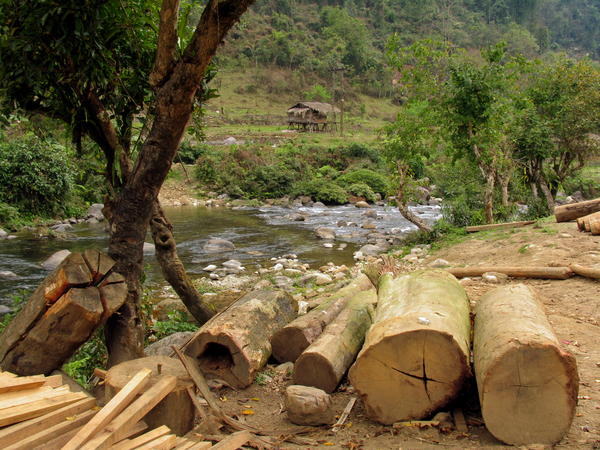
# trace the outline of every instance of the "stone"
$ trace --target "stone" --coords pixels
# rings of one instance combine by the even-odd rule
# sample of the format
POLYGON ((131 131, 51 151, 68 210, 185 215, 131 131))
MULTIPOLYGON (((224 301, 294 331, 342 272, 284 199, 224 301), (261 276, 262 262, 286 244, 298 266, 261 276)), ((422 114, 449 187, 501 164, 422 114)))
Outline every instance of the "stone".
POLYGON ((358 208, 370 208, 370 205, 365 201, 359 201, 355 203, 355 207, 358 208))
POLYGON ((213 253, 229 251, 233 251, 236 249, 233 243, 226 240, 216 238, 218 239, 211 239, 203 246, 203 250, 209 253, 213 253))
POLYGON ((362 225, 361 227, 364 229, 376 229, 376 226, 373 220, 374 219, 367 219, 362 225))
POLYGON ((315 279, 315 284, 319 286, 325 285, 330 283, 334 280, 328 275, 324 274, 317 274, 317 276, 315 279))
POLYGON ((443 259, 437 259, 430 264, 429 265, 430 268, 444 268, 449 266, 449 262, 443 259))
POLYGON ((68 250, 63 250, 56 252, 45 261, 41 263, 41 267, 48 270, 52 270, 56 268, 71 252, 68 250))
POLYGON ((331 397, 322 390, 312 387, 293 385, 286 388, 285 395, 285 405, 287 412, 288 418, 292 423, 303 426, 312 426, 327 425, 331 423, 334 417, 334 413, 331 407, 331 397))
POLYGON ((340 220, 337 222, 337 226, 340 227, 346 227, 348 226, 348 222, 345 220, 340 220))
POLYGON ((323 246, 324 248, 328 248, 329 249, 333 248, 333 244, 331 243, 324 243, 323 246))
POLYGON ((507 281, 509 277, 505 274, 497 272, 487 272, 482 275, 482 279, 485 281, 492 283, 503 283, 507 281), (490 279, 489 281, 485 279, 486 276, 491 277, 493 277, 497 280, 495 281, 491 278, 490 279))
POLYGON ((426 188, 421 186, 417 186, 415 189, 415 195, 417 199, 420 204, 427 204, 427 203, 431 196, 429 190, 426 188))
POLYGON ((216 270, 217 268, 217 266, 213 264, 211 265, 209 265, 203 268, 202 270, 206 272, 212 272, 216 270))
POLYGON ((144 242, 143 247, 143 252, 146 254, 154 253, 156 251, 155 246, 154 244, 150 243, 144 242))
POLYGON ((14 312, 13 310, 3 305, 0 305, 0 317, 4 317, 6 315, 14 312))
POLYGON ((242 263, 236 260, 229 260, 223 263, 221 265, 227 269, 233 268, 231 269, 239 269, 242 265, 242 263))
POLYGON ((173 345, 179 348, 186 342, 187 342, 194 332, 179 332, 170 335, 158 341, 151 344, 143 350, 146 356, 169 356, 173 351, 170 345, 173 345))
POLYGON ((7 237, 8 235, 8 233, 2 229, 0 227, 0 239, 3 239, 7 237))
POLYGON ((66 224, 62 223, 61 224, 55 225, 50 228, 53 230, 59 232, 65 232, 68 230, 73 230, 73 226, 69 225, 71 224, 66 224))
POLYGON ((373 209, 370 209, 366 211, 362 214, 365 216, 372 219, 376 219, 378 215, 377 211, 373 209))
POLYGON ((363 246, 362 246, 359 251, 365 256, 375 256, 379 254, 383 251, 385 251, 386 250, 376 245, 368 244, 363 246))
POLYGON ((412 253, 410 253, 403 257, 402 260, 406 262, 414 262, 418 260, 418 256, 416 254, 412 253))
POLYGON ((333 240, 335 239, 335 232, 332 228, 324 227, 319 227, 315 232, 316 237, 320 239, 324 239, 333 240))
POLYGON ((274 372, 284 374, 290 374, 290 376, 293 372, 294 363, 290 361, 287 362, 279 365, 274 368, 274 372))
POLYGON ((104 216, 102 212, 103 207, 105 206, 102 204, 96 203, 91 205, 87 212, 87 217, 89 218, 93 217, 100 221, 104 220, 104 216))
POLYGON ((18 278, 18 276, 14 273, 10 271, 0 271, 0 278, 18 278))

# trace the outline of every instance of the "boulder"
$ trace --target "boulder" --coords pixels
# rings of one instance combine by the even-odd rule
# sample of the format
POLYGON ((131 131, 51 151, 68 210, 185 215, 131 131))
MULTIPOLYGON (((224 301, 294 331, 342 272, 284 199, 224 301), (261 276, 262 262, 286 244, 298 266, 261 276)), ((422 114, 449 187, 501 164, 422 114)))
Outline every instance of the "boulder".
POLYGON ((376 229, 376 226, 373 220, 374 219, 367 219, 362 225, 361 227, 364 229, 376 229))
POLYGON ((335 232, 332 228, 324 227, 319 227, 315 232, 316 237, 320 239, 324 239, 333 240, 335 239, 335 232))
POLYGON ((41 267, 48 270, 52 270, 56 268, 71 252, 68 250, 62 250, 55 253, 42 263, 41 262, 41 267))
POLYGON ((355 203, 355 207, 358 208, 370 208, 370 205, 365 201, 359 201, 355 203))
POLYGON ((3 239, 7 237, 8 235, 8 233, 4 231, 4 230, 0 228, 0 239, 3 239))
POLYGON ((418 186, 415 190, 415 195, 418 201, 418 203, 423 204, 427 204, 431 196, 429 191, 426 187, 418 186))
POLYGON ((213 253, 231 251, 235 251, 235 247, 233 243, 223 239, 211 239, 203 246, 203 250, 209 253, 213 253))
POLYGON ((173 351, 170 345, 174 345, 179 348, 183 344, 188 341, 190 337, 195 333, 193 332, 179 332, 170 335, 158 341, 153 343, 146 347, 144 351, 146 356, 169 356, 173 351))
POLYGON ((18 278, 18 277, 14 272, 8 271, 0 271, 0 278, 18 278))
POLYGON ((373 209, 369 209, 362 214, 367 217, 372 219, 376 219, 378 215, 377 211, 373 209))
POLYGON ((292 423, 303 426, 313 426, 326 425, 330 424, 334 417, 334 413, 331 407, 331 397, 322 390, 312 387, 293 385, 287 387, 285 393, 285 405, 289 419, 292 423))
POLYGON ((104 216, 102 212, 104 205, 102 204, 96 203, 91 205, 89 209, 88 208, 87 217, 89 218, 93 217, 100 221, 104 220, 104 216))

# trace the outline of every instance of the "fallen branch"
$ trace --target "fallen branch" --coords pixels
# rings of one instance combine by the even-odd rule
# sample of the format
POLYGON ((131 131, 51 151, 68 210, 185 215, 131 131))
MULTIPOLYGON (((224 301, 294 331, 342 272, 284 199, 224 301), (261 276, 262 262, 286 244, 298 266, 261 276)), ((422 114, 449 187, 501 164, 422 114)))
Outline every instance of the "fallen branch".
POLYGON ((339 431, 339 429, 343 426, 349 415, 357 399, 356 397, 353 397, 348 403, 342 414, 336 424, 334 424, 332 431, 335 432, 339 431))
POLYGON ((507 228, 512 228, 521 227, 537 223, 535 221, 519 221, 515 222, 492 224, 477 226, 466 227, 466 232, 475 232, 507 228))
POLYGON ((576 274, 582 276, 595 279, 600 279, 600 269, 589 268, 587 267, 575 264, 570 264, 568 267, 576 274))
POLYGON ((513 277, 545 279, 559 279, 563 280, 572 277, 574 273, 569 267, 539 267, 535 268, 523 267, 472 267, 468 268, 451 268, 446 270, 453 275, 458 278, 470 277, 475 276, 480 276, 487 272, 495 272, 502 273, 508 276, 513 277))

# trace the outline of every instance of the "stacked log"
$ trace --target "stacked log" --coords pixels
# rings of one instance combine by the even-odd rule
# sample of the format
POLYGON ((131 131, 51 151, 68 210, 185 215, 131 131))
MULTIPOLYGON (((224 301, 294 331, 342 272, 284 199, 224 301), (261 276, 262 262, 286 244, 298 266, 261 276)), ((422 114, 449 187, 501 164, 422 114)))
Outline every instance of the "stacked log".
POLYGON ((533 289, 523 285, 501 287, 485 294, 477 303, 473 342, 474 364, 483 418, 488 429, 495 437, 508 444, 518 446, 534 444, 553 444, 560 440, 568 430, 574 417, 578 391, 578 375, 576 362, 573 356, 561 349, 559 342, 533 289))
POLYGON ((349 379, 361 398, 370 417, 386 425, 396 422, 425 418, 446 405, 458 395, 462 386, 470 375, 470 331, 469 304, 464 290, 453 275, 441 270, 416 271, 396 278, 389 274, 382 275, 379 281, 378 304, 373 325, 366 335, 365 343, 349 373, 349 379))
POLYGON ((577 220, 578 227, 580 231, 585 232, 591 232, 592 235, 600 235, 600 212, 596 212, 579 218, 577 220))
POLYGON ((291 323, 283 328, 274 335, 272 340, 273 354, 274 358, 281 363, 290 361, 295 362, 305 349, 318 338, 325 328, 340 312, 353 297, 360 292, 372 288, 372 284, 366 275, 361 274, 350 284, 328 298, 308 313, 299 317, 291 323))
POLYGON ((293 376, 295 384, 315 387, 331 394, 339 384, 343 376, 353 362, 363 345, 366 332, 371 326, 374 313, 374 306, 377 301, 377 294, 374 288, 370 290, 358 293, 345 307, 335 319, 328 325, 320 336, 303 352, 294 365, 293 376))
POLYGON ((600 211, 600 198, 592 200, 564 205, 559 206, 555 208, 555 217, 557 222, 567 222, 600 211))
POLYGON ((243 389, 252 383, 256 374, 264 365, 272 353, 271 340, 275 333, 293 320, 296 316, 295 300, 285 291, 255 291, 245 295, 225 311, 214 317, 199 329, 186 347, 185 354, 196 359, 205 377, 222 379, 235 388, 243 389))
POLYGON ((71 253, 61 263, 41 284, 0 336, 0 368, 21 375, 49 374, 63 365, 75 352, 121 305, 126 299, 127 287, 122 276, 116 273, 110 273, 115 262, 104 254, 94 250, 86 250, 83 254, 71 253))

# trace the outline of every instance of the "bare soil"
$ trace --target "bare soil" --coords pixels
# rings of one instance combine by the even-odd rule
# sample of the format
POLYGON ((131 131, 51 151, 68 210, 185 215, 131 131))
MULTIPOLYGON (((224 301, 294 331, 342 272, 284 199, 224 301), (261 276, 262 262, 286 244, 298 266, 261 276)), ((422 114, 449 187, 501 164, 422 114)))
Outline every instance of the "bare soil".
MULTIPOLYGON (((554 448, 567 449, 600 449, 600 332, 599 323, 600 280, 575 276, 567 280, 509 279, 503 283, 523 283, 534 287, 545 305, 547 314, 564 349, 572 353, 577 359, 580 379, 579 399, 575 418, 569 432, 554 448)), ((438 258, 446 259, 452 267, 479 266, 496 266, 540 267, 573 263, 594 268, 600 268, 600 237, 578 231, 575 223, 547 223, 541 228, 528 227, 477 234, 468 237, 462 242, 435 252, 419 262, 418 266, 425 267, 438 258)), ((286 442, 280 444, 281 449, 303 449, 326 448, 374 450, 379 449, 431 449, 438 448, 475 449, 505 449, 512 448, 494 438, 485 428, 480 412, 474 379, 461 396, 447 408, 448 413, 458 407, 464 412, 468 425, 468 433, 453 430, 446 434, 436 428, 386 427, 369 419, 359 399, 343 427, 334 432, 331 426, 313 427, 309 433, 302 436, 303 445, 286 442)), ((285 387, 293 383, 290 374, 276 372, 275 364, 265 367, 255 383, 239 393, 225 387, 218 391, 224 411, 254 426, 266 428, 289 428, 293 425, 288 421, 283 404, 285 387)), ((345 378, 331 398, 335 414, 341 414, 350 399, 355 395, 352 387, 345 378)), ((474 278, 464 285, 470 301, 475 302, 485 293, 497 286, 483 282, 481 278, 474 278)), ((552 448, 534 445, 525 448, 533 449, 552 448)), ((405 266, 406 271, 417 266, 405 266)))

